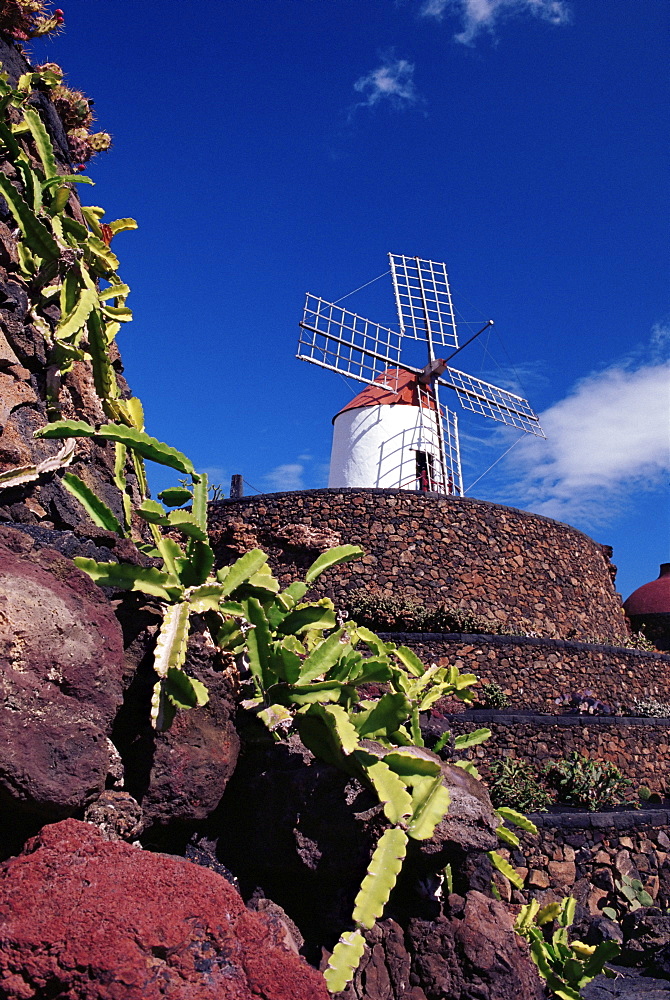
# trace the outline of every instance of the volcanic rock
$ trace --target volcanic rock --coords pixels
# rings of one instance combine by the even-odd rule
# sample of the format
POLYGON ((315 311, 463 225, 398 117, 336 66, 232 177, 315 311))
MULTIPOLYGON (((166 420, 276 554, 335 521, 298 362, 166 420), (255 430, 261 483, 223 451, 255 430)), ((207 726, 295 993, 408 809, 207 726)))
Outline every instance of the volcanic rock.
POLYGON ((343 997, 347 1000, 493 1000, 542 1000, 546 995, 536 970, 530 959, 527 944, 514 933, 512 919, 504 904, 471 890, 464 898, 456 895, 449 896, 444 914, 433 920, 412 919, 405 930, 393 919, 384 919, 366 934, 367 947, 359 968, 343 997))
POLYGON ((4 735, 0 745, 0 800, 47 822, 71 815, 103 790, 110 762, 108 737, 123 696, 125 676, 121 630, 102 591, 68 559, 48 548, 37 550, 32 539, 22 532, 6 527, 0 528, 0 726, 4 735))
POLYGON ((206 685, 210 700, 202 707, 178 712, 170 728, 165 732, 156 732, 150 725, 150 701, 156 677, 153 667, 155 637, 161 621, 160 610, 149 600, 130 593, 118 604, 117 613, 123 627, 126 650, 126 666, 133 679, 126 692, 123 708, 116 720, 113 737, 124 762, 126 790, 141 804, 144 823, 147 828, 188 824, 205 819, 218 805, 237 761, 239 740, 234 723, 234 689, 231 673, 203 634, 197 632, 189 637, 185 670, 206 685))
POLYGON ((248 911, 236 890, 223 877, 180 858, 154 854, 117 841, 107 842, 94 826, 70 819, 46 828, 28 844, 24 853, 0 866, 0 924, 3 928, 3 946, 0 956, 0 994, 8 1000, 25 1000, 56 996, 63 1000, 158 1000, 169 996, 175 1000, 329 1000, 323 977, 281 944, 284 931, 280 923, 248 911))

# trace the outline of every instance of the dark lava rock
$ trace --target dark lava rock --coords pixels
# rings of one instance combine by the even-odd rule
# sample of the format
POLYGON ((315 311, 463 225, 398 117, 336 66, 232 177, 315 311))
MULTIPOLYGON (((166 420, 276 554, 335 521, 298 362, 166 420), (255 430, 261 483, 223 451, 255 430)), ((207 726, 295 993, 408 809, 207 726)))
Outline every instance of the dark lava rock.
POLYGON ((155 829, 152 844, 168 843, 156 829, 192 824, 206 818, 218 805, 237 761, 239 742, 234 723, 234 691, 230 673, 204 635, 196 632, 189 637, 185 670, 207 685, 209 700, 205 706, 178 712, 169 730, 157 733, 150 725, 150 701, 156 678, 153 668, 155 638, 162 617, 156 605, 141 595, 124 595, 117 608, 124 634, 126 666, 133 679, 126 692, 123 708, 115 721, 113 740, 122 756, 125 772, 125 787, 141 805, 145 827, 155 829))
POLYGON ((447 996, 460 1000, 538 1000, 546 995, 544 987, 530 958, 526 943, 514 933, 513 918, 503 903, 489 898, 478 892, 470 891, 464 899, 451 896, 447 913, 434 921, 412 920, 409 925, 407 937, 414 955, 412 978, 421 985, 427 1000, 435 1000, 447 996))
POLYGON ((580 990, 583 1000, 667 1000, 670 995, 670 981, 651 977, 637 970, 611 966, 616 973, 616 979, 607 978, 603 975, 597 977, 580 990))
POLYGON ((670 975, 670 915, 653 906, 651 907, 642 907, 625 915, 621 923, 624 939, 624 945, 621 958, 622 964, 641 965, 663 975, 670 975))
POLYGON ((140 806, 125 790, 104 790, 101 795, 87 807, 84 816, 85 821, 96 826, 105 840, 117 840, 134 841, 142 831, 143 826, 142 817, 142 811, 140 806))
MULTIPOLYGON (((258 886, 290 915, 306 938, 306 954, 312 955, 323 944, 332 949, 341 931, 349 925, 354 901, 381 833, 388 825, 376 796, 360 781, 314 758, 295 735, 280 743, 272 743, 264 733, 249 727, 244 734, 244 752, 219 808, 208 827, 208 836, 217 842, 217 856, 235 872, 246 895, 258 886)), ((494 830, 497 824, 485 788, 460 769, 443 765, 444 780, 451 793, 450 811, 431 841, 410 841, 403 869, 389 905, 388 915, 404 924, 412 917, 430 918, 440 913, 440 902, 434 891, 440 884, 439 872, 451 862, 455 887, 464 893, 473 888, 491 890, 491 864, 485 852, 496 846, 494 830)))
POLYGON ((406 930, 393 920, 385 918, 366 934, 368 946, 352 983, 343 996, 350 1000, 461 1000, 542 1000, 547 995, 530 957, 526 943, 513 932, 513 919, 503 904, 472 890, 465 898, 451 895, 445 913, 435 920, 411 920, 406 930))
POLYGON ((323 976, 282 945, 284 930, 279 923, 247 910, 235 889, 220 875, 179 858, 147 852, 124 843, 105 841, 95 826, 69 819, 42 830, 21 855, 0 866, 0 917, 3 945, 0 955, 0 994, 7 1000, 53 997, 68 1000, 224 1000, 329 1000, 323 976))
POLYGON ((332 947, 351 916, 353 900, 363 878, 378 836, 386 825, 377 798, 357 780, 315 759, 295 736, 281 743, 268 742, 265 731, 259 731, 259 743, 246 739, 245 750, 210 827, 209 835, 218 842, 217 855, 236 873, 246 895, 259 886, 295 920, 305 937, 319 944, 325 941, 332 947))

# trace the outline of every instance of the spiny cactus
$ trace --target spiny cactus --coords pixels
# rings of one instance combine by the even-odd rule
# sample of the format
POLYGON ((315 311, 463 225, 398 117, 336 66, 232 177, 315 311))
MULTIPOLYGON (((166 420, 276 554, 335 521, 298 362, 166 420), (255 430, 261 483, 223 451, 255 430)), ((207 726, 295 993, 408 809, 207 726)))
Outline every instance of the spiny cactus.
POLYGON ((50 5, 40 0, 4 0, 0 7, 0 31, 17 41, 27 41, 32 38, 57 32, 64 22, 63 10, 59 9, 49 12, 50 5))

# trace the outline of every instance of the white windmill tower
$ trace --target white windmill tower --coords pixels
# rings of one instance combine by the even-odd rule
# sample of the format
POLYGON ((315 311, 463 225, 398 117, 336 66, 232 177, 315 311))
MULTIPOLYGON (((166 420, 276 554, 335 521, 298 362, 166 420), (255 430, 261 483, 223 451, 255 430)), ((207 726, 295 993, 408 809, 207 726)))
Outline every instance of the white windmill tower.
POLYGON ((414 257, 389 254, 400 331, 381 326, 322 298, 307 294, 300 332, 297 357, 366 383, 366 388, 335 415, 329 481, 329 487, 385 487, 463 496, 463 488, 456 414, 439 403, 438 385, 453 389, 462 407, 544 438, 538 419, 526 399, 448 366, 448 361, 492 324, 492 320, 460 347, 446 265, 414 257), (426 342, 428 363, 420 369, 400 360, 404 340, 426 342), (447 358, 437 358, 435 348, 448 348, 447 358))

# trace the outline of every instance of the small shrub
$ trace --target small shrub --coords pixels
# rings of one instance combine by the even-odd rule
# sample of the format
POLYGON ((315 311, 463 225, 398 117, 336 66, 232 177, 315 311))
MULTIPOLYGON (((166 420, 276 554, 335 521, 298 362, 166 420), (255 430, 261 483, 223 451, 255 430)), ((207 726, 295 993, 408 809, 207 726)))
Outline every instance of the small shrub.
POLYGON ((633 697, 629 706, 629 713, 634 716, 640 717, 659 718, 670 718, 670 704, 656 699, 650 696, 646 696, 642 698, 633 697))
POLYGON ((542 771, 546 784, 557 793, 559 801, 578 807, 586 807, 592 812, 604 807, 615 807, 626 802, 624 791, 633 783, 625 777, 616 765, 608 761, 593 760, 574 750, 568 757, 558 761, 549 761, 542 771))
MULTIPOLYGON (((578 640, 578 641, 597 645, 602 645, 614 647, 638 650, 648 652, 658 652, 656 646, 641 632, 631 634, 621 635, 612 637, 590 636, 578 640)), ((574 637, 570 633, 568 633, 568 637, 574 637)))
POLYGON ((553 804, 556 796, 539 782, 530 764, 512 757, 508 757, 491 761, 490 770, 493 777, 489 790, 492 803, 496 808, 507 807, 523 812, 546 812, 549 805, 553 804))
POLYGON ((570 695, 565 694, 555 699, 555 703, 563 708, 565 714, 578 715, 586 715, 611 716, 615 714, 612 708, 608 704, 600 701, 591 691, 587 690, 583 692, 571 692, 570 695))
POLYGON ((15 40, 21 42, 40 36, 56 32, 63 23, 63 13, 60 9, 50 12, 50 4, 39 0, 4 0, 0 6, 0 30, 15 40))
POLYGON ((417 601, 407 597, 359 588, 347 595, 346 610, 349 616, 360 624, 373 630, 390 631, 422 631, 427 614, 427 609, 417 601))
POLYGON ((614 921, 618 922, 629 913, 641 908, 654 905, 654 900, 644 887, 642 882, 626 874, 622 874, 615 882, 614 905, 603 907, 602 911, 605 916, 614 921))
POLYGON ((473 612, 444 604, 437 607, 430 608, 411 598, 362 588, 351 591, 346 598, 346 610, 351 618, 373 630, 382 631, 517 635, 532 636, 537 634, 526 630, 526 625, 511 625, 479 615, 473 612))
POLYGON ((529 942, 532 961, 536 964, 539 973, 546 982, 550 995, 565 1000, 578 1000, 582 996, 581 988, 600 974, 613 979, 617 975, 604 964, 616 957, 621 950, 617 942, 605 941, 593 946, 578 940, 571 940, 568 931, 574 921, 577 901, 572 897, 565 897, 560 901, 550 902, 542 908, 536 899, 521 908, 515 923, 515 930, 529 942))
POLYGON ((638 788, 638 796, 641 803, 646 803, 658 805, 662 804, 663 800, 663 796, 661 793, 652 791, 647 785, 640 785, 638 788))
POLYGON ((658 652, 658 650, 654 643, 642 632, 640 631, 624 638, 622 645, 627 648, 650 652, 658 652))
POLYGON ((496 682, 487 683, 485 682, 480 685, 480 696, 477 704, 487 709, 498 710, 509 707, 510 702, 508 697, 503 690, 496 682))

